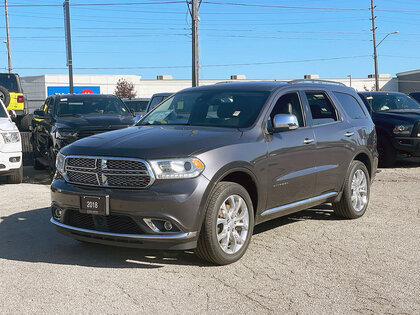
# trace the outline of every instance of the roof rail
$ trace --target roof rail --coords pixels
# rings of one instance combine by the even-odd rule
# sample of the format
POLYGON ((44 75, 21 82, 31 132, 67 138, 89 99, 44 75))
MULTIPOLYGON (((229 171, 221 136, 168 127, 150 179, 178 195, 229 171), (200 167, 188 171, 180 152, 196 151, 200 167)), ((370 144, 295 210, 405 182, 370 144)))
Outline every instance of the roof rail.
POLYGON ((337 85, 346 86, 346 85, 340 82, 324 80, 316 79, 296 79, 288 82, 288 83, 292 84, 301 83, 311 83, 318 84, 316 83, 323 84, 328 84, 337 85))

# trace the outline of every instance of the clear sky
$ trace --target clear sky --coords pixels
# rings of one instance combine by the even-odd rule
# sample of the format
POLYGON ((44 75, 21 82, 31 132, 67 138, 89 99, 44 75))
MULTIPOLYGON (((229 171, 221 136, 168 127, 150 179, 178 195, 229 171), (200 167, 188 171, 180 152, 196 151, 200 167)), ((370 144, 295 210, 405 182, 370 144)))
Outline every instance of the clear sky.
MULTIPOLYGON (((259 1, 243 0, 203 0, 200 9, 200 78, 216 79, 227 78, 232 74, 244 74, 249 78, 301 78, 305 74, 318 74, 324 78, 344 77, 350 74, 354 77, 365 77, 373 72, 370 11, 370 0, 287 0, 263 0, 259 1)), ((70 0, 74 70, 74 74, 135 74, 152 80, 159 74, 172 74, 175 79, 191 79, 191 49, 190 20, 185 1, 145 0, 70 0), (125 3, 126 5, 103 5, 103 4, 125 3), (102 4, 80 6, 76 4, 102 4)), ((62 1, 46 0, 8 0, 13 68, 15 72, 25 75, 67 73, 64 34, 62 1), (28 5, 51 5, 57 6, 28 6, 28 5)), ((379 42, 388 32, 399 31, 399 35, 390 35, 378 48, 379 62, 379 72, 392 74, 420 68, 420 0, 375 0, 379 42)), ((0 66, 2 72, 7 69, 6 45, 2 44, 0 48, 0 66)), ((6 38, 4 6, 0 6, 1 41, 6 38)))

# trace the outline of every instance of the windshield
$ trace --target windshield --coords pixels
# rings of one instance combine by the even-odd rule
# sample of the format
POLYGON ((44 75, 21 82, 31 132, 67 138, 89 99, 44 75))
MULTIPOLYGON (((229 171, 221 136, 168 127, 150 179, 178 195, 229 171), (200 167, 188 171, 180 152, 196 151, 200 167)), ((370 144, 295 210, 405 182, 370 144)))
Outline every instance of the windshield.
POLYGON ((8 116, 3 105, 0 103, 0 118, 8 118, 8 116))
POLYGON ((371 103, 373 112, 393 110, 414 109, 420 109, 420 105, 410 97, 403 94, 379 94, 377 95, 372 95, 373 99, 369 100, 369 96, 363 95, 366 100, 368 107, 371 103))
POLYGON ((131 114, 127 108, 121 100, 115 97, 84 97, 82 96, 80 97, 62 98, 58 100, 56 108, 56 115, 60 117, 67 116, 92 115, 115 115, 130 116, 131 114))
POLYGON ((269 92, 250 92, 241 90, 239 91, 213 90, 205 91, 201 90, 199 91, 192 91, 176 94, 166 100, 157 107, 138 124, 141 125, 184 125, 207 126, 238 128, 243 128, 250 127, 254 122, 261 110, 268 97, 269 92))
POLYGON ((13 74, 6 74, 2 73, 4 74, 0 74, 0 85, 4 87, 10 92, 20 93, 21 92, 17 76, 13 74))

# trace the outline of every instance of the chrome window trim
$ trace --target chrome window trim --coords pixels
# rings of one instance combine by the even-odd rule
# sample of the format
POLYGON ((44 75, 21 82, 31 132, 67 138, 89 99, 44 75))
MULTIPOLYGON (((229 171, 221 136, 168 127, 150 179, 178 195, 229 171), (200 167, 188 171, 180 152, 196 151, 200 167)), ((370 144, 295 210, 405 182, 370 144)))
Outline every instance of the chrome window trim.
MULTIPOLYGON (((118 157, 102 156, 77 155, 76 155, 65 155, 64 169, 64 173, 62 174, 66 182, 76 185, 95 187, 106 188, 111 188, 138 189, 140 190, 149 188, 155 182, 156 178, 154 173, 149 163, 145 160, 137 158, 118 157), (98 160, 98 159, 105 160, 114 160, 131 161, 140 162, 144 164, 147 170, 148 174, 144 173, 144 175, 150 175, 150 181, 148 185, 144 187, 124 187, 100 185, 77 183, 70 181, 66 174, 67 168, 67 159, 69 158, 93 159, 98 160)), ((75 170, 70 171, 81 173, 96 175, 98 183, 100 182, 98 176, 97 172, 88 172, 96 169, 89 168, 85 167, 86 172, 75 170)), ((83 167, 78 167, 70 166, 70 168, 74 168, 83 169, 83 167)), ((114 175, 128 176, 124 174, 116 174, 114 175)))

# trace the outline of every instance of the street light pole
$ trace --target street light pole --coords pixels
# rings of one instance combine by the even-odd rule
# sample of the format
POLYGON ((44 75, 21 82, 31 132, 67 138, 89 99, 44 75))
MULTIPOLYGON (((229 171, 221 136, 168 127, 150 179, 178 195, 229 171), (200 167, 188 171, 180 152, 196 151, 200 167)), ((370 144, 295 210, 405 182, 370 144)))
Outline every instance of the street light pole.
POLYGON ((371 9, 370 7, 371 13, 372 28, 373 44, 373 56, 374 60, 375 80, 375 90, 378 91, 379 91, 379 86, 378 69, 377 54, 376 35, 375 19, 376 19, 374 12, 375 7, 374 4, 373 0, 371 0, 371 9))
POLYGON ((70 94, 73 94, 74 90, 73 77, 73 70, 72 57, 71 38, 70 17, 70 7, 69 0, 65 0, 63 4, 64 11, 65 27, 66 46, 67 60, 67 64, 69 72, 69 89, 70 94))
POLYGON ((5 0, 5 10, 6 28, 6 33, 7 39, 6 46, 7 44, 8 62, 8 70, 10 74, 12 71, 12 67, 11 52, 10 43, 9 26, 8 11, 7 4, 7 0, 5 0))

